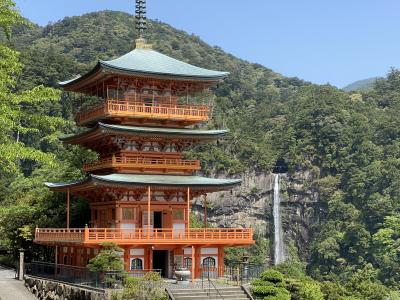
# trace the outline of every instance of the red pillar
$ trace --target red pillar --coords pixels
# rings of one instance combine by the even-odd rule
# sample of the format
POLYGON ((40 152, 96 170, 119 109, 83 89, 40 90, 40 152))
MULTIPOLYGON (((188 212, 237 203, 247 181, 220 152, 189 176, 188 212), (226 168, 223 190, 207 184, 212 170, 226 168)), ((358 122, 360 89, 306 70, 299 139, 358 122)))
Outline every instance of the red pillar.
POLYGON ((131 271, 130 270, 130 248, 125 247, 124 250, 124 270, 127 272, 131 271))
POLYGON ((70 224, 70 191, 71 190, 67 189, 67 228, 69 228, 70 224))
POLYGON ((59 247, 57 246, 55 246, 55 265, 54 272, 55 274, 53 275, 57 276, 57 269, 59 258, 59 252, 58 254, 59 247))
POLYGON ((191 256, 192 264, 191 268, 192 282, 194 282, 195 276, 196 265, 195 258, 195 247, 193 246, 191 246, 191 256))
POLYGON ((189 235, 190 225, 190 187, 187 187, 187 231, 189 235))
POLYGON ((201 247, 196 247, 195 254, 195 276, 196 278, 200 278, 201 276, 201 263, 200 259, 201 255, 201 247))
POLYGON ((150 227, 151 219, 150 215, 151 209, 151 188, 152 187, 148 186, 148 199, 147 216, 147 238, 150 238, 150 227))
POLYGON ((145 248, 145 269, 150 270, 152 269, 152 249, 150 245, 146 250, 145 248))
POLYGON ((208 219, 207 221, 208 216, 207 215, 208 211, 207 204, 207 196, 205 193, 204 198, 204 228, 207 228, 208 224, 208 219))
POLYGON ((224 275, 224 248, 225 247, 222 246, 218 247, 218 275, 219 277, 223 277, 224 275))

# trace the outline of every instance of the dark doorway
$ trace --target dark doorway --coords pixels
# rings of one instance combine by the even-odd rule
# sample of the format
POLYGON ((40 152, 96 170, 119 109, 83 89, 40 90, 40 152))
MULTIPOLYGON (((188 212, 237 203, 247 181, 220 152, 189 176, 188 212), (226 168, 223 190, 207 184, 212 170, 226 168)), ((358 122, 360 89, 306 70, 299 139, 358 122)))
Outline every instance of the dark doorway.
POLYGON ((166 250, 154 250, 153 253, 153 269, 156 270, 161 270, 161 275, 164 279, 167 276, 168 272, 167 268, 168 264, 168 251, 166 250))
POLYGON ((155 211, 154 214, 154 228, 162 228, 162 212, 159 212, 155 211))

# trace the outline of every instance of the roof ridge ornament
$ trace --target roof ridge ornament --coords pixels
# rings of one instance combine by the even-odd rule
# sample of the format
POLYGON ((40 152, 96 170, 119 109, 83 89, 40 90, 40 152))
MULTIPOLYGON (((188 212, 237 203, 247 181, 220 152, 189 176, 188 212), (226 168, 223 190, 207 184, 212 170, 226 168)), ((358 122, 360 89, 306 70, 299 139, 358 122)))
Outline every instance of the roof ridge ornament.
POLYGON ((136 49, 152 49, 152 45, 151 44, 147 44, 146 40, 144 38, 144 33, 147 28, 146 6, 146 0, 136 0, 135 19, 136 17, 136 30, 137 30, 139 34, 139 38, 135 40, 136 49))
POLYGON ((143 38, 144 31, 147 29, 146 7, 146 0, 136 0, 136 11, 135 9, 136 17, 136 29, 139 33, 139 38, 143 38))
POLYGON ((147 39, 141 38, 139 38, 135 40, 135 49, 140 49, 151 50, 152 48, 152 44, 148 44, 146 40, 147 39))

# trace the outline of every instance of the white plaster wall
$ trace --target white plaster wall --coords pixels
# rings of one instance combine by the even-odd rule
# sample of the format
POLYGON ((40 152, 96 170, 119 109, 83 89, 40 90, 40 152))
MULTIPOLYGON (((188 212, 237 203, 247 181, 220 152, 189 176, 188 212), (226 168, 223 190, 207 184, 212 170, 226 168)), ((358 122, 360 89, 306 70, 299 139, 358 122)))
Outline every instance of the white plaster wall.
POLYGON ((140 249, 134 248, 132 249, 130 249, 130 255, 135 256, 144 256, 144 249, 140 249))
POLYGON ((201 248, 201 254, 207 255, 208 254, 218 254, 218 248, 201 248))

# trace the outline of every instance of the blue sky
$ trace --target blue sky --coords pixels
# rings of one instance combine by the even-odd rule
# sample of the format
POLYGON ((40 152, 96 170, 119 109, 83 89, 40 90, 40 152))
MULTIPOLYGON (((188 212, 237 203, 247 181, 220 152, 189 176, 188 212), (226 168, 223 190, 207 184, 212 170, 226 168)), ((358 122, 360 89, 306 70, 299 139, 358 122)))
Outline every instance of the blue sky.
MULTIPOLYGON (((287 76, 295 76, 317 83, 329 83, 341 87, 356 80, 385 75, 390 67, 400 67, 400 0, 273 0, 249 0, 245 1, 233 0, 148 0, 148 16, 170 24, 175 27, 197 35, 210 44, 219 46, 228 52, 246 60, 259 63, 287 76)), ((104 9, 124 11, 134 13, 134 0, 16 0, 17 5, 23 15, 36 23, 43 25, 60 20, 66 16, 73 16, 104 9)))

